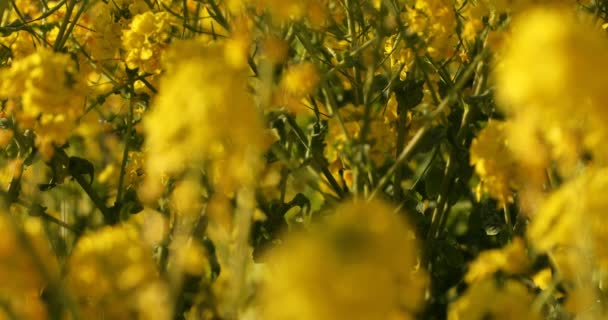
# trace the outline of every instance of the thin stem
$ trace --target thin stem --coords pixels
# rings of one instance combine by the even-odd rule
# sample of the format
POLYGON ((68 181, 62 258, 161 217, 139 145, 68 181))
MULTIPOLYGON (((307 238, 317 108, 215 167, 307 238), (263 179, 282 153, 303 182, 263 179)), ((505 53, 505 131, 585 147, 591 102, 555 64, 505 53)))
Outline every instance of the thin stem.
POLYGON ((64 35, 69 23, 72 12, 75 7, 77 2, 76 0, 73 0, 66 3, 66 12, 58 33, 57 36, 54 47, 54 51, 60 51, 62 44, 64 35))
POLYGON ((427 238, 438 238, 440 233, 440 227, 444 218, 445 209, 448 196, 449 187, 452 181, 451 177, 452 177, 454 165, 450 153, 450 156, 447 161, 444 177, 441 183, 440 190, 439 194, 437 198, 437 204, 433 212, 431 219, 431 226, 428 233, 427 238))
POLYGON ((81 6, 75 16, 71 25, 69 25, 69 26, 61 40, 61 42, 58 47, 58 50, 61 50, 67 41, 74 28, 77 24, 78 20, 82 14, 85 10, 87 6, 86 6, 88 2, 85 1, 81 6))
POLYGON ((126 131, 124 135, 124 147, 121 165, 118 184, 118 188, 116 200, 116 204, 120 205, 122 200, 124 179, 126 171, 126 167, 128 160, 128 154, 129 150, 132 131, 133 123, 133 105, 132 100, 130 97, 128 100, 129 110, 127 118, 127 126, 126 131))
POLYGON ((338 197, 343 198, 343 191, 342 189, 329 170, 323 163, 319 155, 313 150, 309 149, 309 145, 308 140, 304 134, 295 122, 290 116, 285 116, 286 121, 294 131, 296 135, 305 148, 307 148, 312 156, 312 159, 316 169, 320 169, 322 174, 327 180, 338 196, 338 197))
POLYGON ((503 209, 505 222, 507 229, 507 233, 509 237, 509 239, 511 238, 514 231, 514 226, 511 217, 511 213, 509 207, 510 206, 506 203, 503 204, 503 209))
POLYGON ((399 155, 396 160, 394 164, 390 167, 386 173, 379 181, 374 190, 373 190, 368 198, 368 202, 369 201, 373 200, 383 189, 390 180, 390 179, 401 165, 401 164, 405 162, 419 142, 429 129, 429 126, 425 125, 419 129, 403 150, 399 155))

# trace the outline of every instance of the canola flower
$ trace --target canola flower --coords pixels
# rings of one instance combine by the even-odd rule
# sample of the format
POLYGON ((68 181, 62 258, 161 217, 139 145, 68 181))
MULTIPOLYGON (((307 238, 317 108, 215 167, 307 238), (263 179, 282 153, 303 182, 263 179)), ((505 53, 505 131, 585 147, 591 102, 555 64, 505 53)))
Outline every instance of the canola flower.
POLYGON ((564 175, 571 175, 584 153, 591 153, 594 162, 603 163, 604 154, 597 144, 604 135, 604 117, 603 104, 606 100, 604 87, 604 81, 600 78, 589 76, 606 68, 605 62, 598 60, 598 55, 608 50, 605 39, 600 30, 589 22, 589 17, 576 17, 572 14, 558 9, 537 9, 520 15, 514 23, 510 43, 496 69, 497 97, 502 107, 513 119, 513 125, 509 137, 510 145, 519 161, 533 168, 540 168, 548 166, 548 160, 556 160, 564 175), (564 19, 569 21, 567 28, 564 23, 564 19))
MULTIPOLYGON (((0 300, 3 306, 2 310, 10 310, 14 316, 26 319, 48 319, 48 312, 46 304, 41 298, 39 292, 44 289, 51 283, 57 282, 59 278, 59 270, 57 261, 46 239, 41 221, 35 218, 24 220, 22 226, 18 225, 17 221, 11 221, 12 217, 6 217, 7 212, 3 211, 0 217, 0 230, 3 242, 0 246, 0 260, 2 264, 0 268, 0 280, 2 284, 0 291, 0 300)), ((4 312, 0 312, 0 317, 5 318, 4 312)))
POLYGON ((600 270, 604 270, 607 266, 607 259, 602 244, 606 235, 606 224, 603 217, 605 202, 600 190, 605 190, 606 184, 606 169, 593 169, 589 168, 575 179, 569 182, 548 197, 534 218, 530 227, 528 236, 536 248, 543 251, 550 251, 564 247, 576 248, 583 251, 585 255, 590 254, 600 270))
POLYGON ((505 283, 497 283, 492 279, 488 279, 480 282, 477 282, 467 289, 464 295, 451 305, 449 311, 448 319, 452 320, 465 319, 512 319, 516 318, 529 319, 542 319, 541 315, 536 312, 532 309, 533 296, 523 284, 512 280, 506 280, 505 283), (488 301, 488 297, 492 297, 491 301, 488 301))
POLYGON ((152 73, 159 73, 163 50, 163 46, 167 46, 170 36, 170 18, 169 14, 165 12, 153 13, 149 11, 134 17, 129 28, 124 31, 122 37, 122 44, 127 53, 125 60, 127 67, 133 69, 140 69, 141 72, 152 73))
POLYGON ((229 190, 233 185, 253 183, 260 149, 263 143, 261 121, 246 88, 245 76, 240 69, 232 69, 225 60, 220 46, 207 47, 194 39, 179 45, 174 52, 172 68, 161 83, 161 92, 157 98, 153 110, 145 120, 144 127, 147 134, 146 155, 146 171, 149 187, 160 181, 161 175, 176 174, 190 166, 202 165, 206 161, 215 161, 214 165, 231 176, 224 176, 221 181, 229 190), (172 118, 167 118, 168 113, 173 114, 172 118))
POLYGON ((0 95, 6 99, 10 99, 12 113, 16 116, 22 127, 37 130, 37 143, 44 155, 48 158, 53 154, 53 145, 60 145, 65 143, 76 126, 76 119, 83 113, 84 99, 84 84, 74 61, 66 54, 61 54, 41 49, 22 59, 14 61, 8 69, 3 69, 0 75, 2 82, 0 89, 0 95))
POLYGON ((127 226, 107 227, 84 236, 75 247, 67 264, 67 270, 66 282, 71 291, 75 295, 81 312, 87 317, 96 317, 101 315, 115 319, 129 319, 135 316, 139 319, 171 319, 171 298, 167 287, 157 272, 150 248, 143 243, 134 229, 127 226), (151 304, 157 307, 151 309, 151 304))
POLYGON ((262 290, 261 300, 263 317, 267 319, 333 319, 337 317, 347 317, 353 319, 377 319, 394 317, 412 319, 423 296, 426 280, 425 271, 417 267, 418 248, 413 233, 402 219, 390 206, 380 202, 366 203, 352 202, 338 207, 325 223, 312 230, 310 234, 301 234, 289 239, 267 257, 269 269, 262 290))

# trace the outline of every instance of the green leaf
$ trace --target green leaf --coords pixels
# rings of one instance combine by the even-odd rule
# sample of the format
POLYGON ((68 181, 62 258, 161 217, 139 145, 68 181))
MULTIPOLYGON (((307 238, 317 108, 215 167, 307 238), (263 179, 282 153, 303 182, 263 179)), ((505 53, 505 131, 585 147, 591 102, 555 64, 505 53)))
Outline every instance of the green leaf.
POLYGON ((87 175, 91 178, 89 184, 92 184, 94 177, 94 166, 91 162, 86 159, 77 157, 70 157, 69 160, 68 168, 70 175, 74 176, 83 175, 87 175))
POLYGON ((422 100, 424 95, 423 90, 424 81, 411 80, 407 79, 404 81, 399 81, 394 90, 396 98, 398 105, 398 113, 404 112, 415 107, 420 104, 422 100))

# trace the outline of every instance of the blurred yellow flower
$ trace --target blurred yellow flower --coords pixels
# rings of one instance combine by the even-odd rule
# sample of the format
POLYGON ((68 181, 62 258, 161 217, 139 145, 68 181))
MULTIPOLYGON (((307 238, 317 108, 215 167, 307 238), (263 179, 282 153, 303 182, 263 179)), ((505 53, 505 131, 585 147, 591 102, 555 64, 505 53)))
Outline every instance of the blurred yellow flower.
POLYGON ((531 307, 534 297, 523 284, 514 280, 507 280, 503 283, 498 284, 493 278, 489 278, 480 282, 473 283, 461 297, 449 306, 448 316, 448 320, 483 320, 487 319, 500 320, 522 319, 533 320, 542 319, 541 315, 533 311, 531 307))
POLYGON ((333 215, 322 225, 312 231, 289 239, 268 256, 269 271, 260 296, 262 319, 303 319, 386 319, 392 316, 408 319, 420 308, 427 280, 425 272, 416 268, 418 249, 413 233, 394 209, 382 203, 351 202, 338 207, 333 215))
POLYGON ((518 159, 531 166, 542 165, 542 148, 533 148, 534 144, 546 145, 551 159, 556 160, 561 174, 567 177, 572 176, 585 152, 590 152, 594 162, 606 163, 608 156, 600 144, 608 135, 605 124, 608 119, 604 106, 608 98, 605 88, 607 83, 604 78, 595 76, 608 71, 608 62, 600 57, 608 53, 608 44, 600 28, 588 23, 589 18, 582 14, 578 16, 562 9, 535 9, 521 14, 514 20, 511 40, 497 63, 495 75, 497 101, 510 117, 513 124, 509 141, 518 159))
MULTIPOLYGON (((12 311, 15 317, 22 319, 40 320, 47 319, 46 303, 40 298, 40 291, 47 287, 49 283, 57 284, 59 279, 59 266, 48 242, 42 223, 39 219, 31 218, 26 219, 23 224, 9 220, 14 218, 6 216, 10 213, 3 210, 0 214, 0 234, 2 238, 0 242, 0 292, 0 301, 2 301, 2 309, 6 308, 12 311), (24 240, 30 243, 25 245, 24 240)), ((0 312, 0 318, 4 319, 5 312, 0 312)))
POLYGON ((496 272, 500 270, 509 273, 515 274, 525 272, 531 263, 527 253, 523 239, 519 238, 515 238, 512 242, 503 248, 484 251, 480 253, 476 259, 470 264, 469 269, 465 277, 466 283, 473 283, 490 277, 496 272))
POLYGON ((0 97, 12 99, 17 104, 13 110, 22 127, 34 129, 37 135, 37 142, 43 155, 48 158, 52 155, 52 145, 63 145, 71 135, 77 124, 76 120, 83 113, 85 101, 84 97, 85 89, 83 77, 79 73, 75 63, 68 54, 56 53, 46 49, 40 49, 30 55, 14 61, 8 69, 0 70, 0 97))
POLYGON ((104 317, 114 319, 131 319, 135 316, 139 319, 161 320, 172 318, 172 306, 168 293, 168 289, 159 276, 152 255, 151 248, 143 242, 134 228, 127 225, 122 226, 107 226, 97 231, 84 235, 77 243, 67 263, 67 275, 66 282, 72 294, 76 296, 83 316, 90 318, 104 317))
POLYGON ((562 247, 573 248, 592 258, 590 262, 604 272, 608 272, 608 252, 604 245, 608 239, 608 224, 605 218, 605 213, 608 209, 608 199, 603 195, 608 186, 608 168, 598 169, 588 168, 577 178, 563 185, 546 199, 539 212, 535 214, 528 230, 528 237, 537 250, 545 252, 551 252, 562 247))
POLYGON ((169 69, 161 82, 160 91, 150 112, 144 120, 144 129, 147 137, 145 147, 146 182, 139 190, 152 196, 159 193, 159 181, 163 174, 174 175, 192 166, 202 166, 205 161, 214 161, 214 165, 223 168, 221 181, 226 187, 253 183, 257 174, 264 137, 261 116, 256 109, 247 88, 246 76, 241 69, 234 69, 225 59, 223 46, 207 46, 195 39, 176 45, 170 56, 169 69))

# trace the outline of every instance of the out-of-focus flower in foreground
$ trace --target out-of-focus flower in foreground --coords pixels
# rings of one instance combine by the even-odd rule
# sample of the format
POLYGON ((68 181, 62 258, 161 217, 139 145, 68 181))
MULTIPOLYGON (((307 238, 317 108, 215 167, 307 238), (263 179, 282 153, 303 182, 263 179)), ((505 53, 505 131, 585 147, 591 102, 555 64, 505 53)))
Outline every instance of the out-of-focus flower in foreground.
POLYGON ((318 226, 310 234, 297 236, 288 240, 268 256, 269 270, 261 295, 261 311, 263 319, 334 319, 338 318, 359 319, 387 319, 391 317, 402 319, 411 319, 420 306, 427 280, 425 271, 417 269, 417 244, 411 229, 401 221, 402 217, 390 207, 379 202, 365 203, 354 202, 340 206, 324 225, 318 226))

